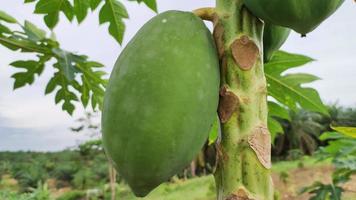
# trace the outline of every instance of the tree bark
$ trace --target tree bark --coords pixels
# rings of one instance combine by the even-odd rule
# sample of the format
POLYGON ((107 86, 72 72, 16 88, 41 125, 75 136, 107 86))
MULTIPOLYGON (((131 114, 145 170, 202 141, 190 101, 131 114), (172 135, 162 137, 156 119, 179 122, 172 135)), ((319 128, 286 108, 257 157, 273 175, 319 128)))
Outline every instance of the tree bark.
POLYGON ((216 0, 216 6, 214 20, 214 37, 219 52, 221 72, 221 84, 219 110, 219 115, 222 125, 222 135, 221 142, 216 145, 218 162, 215 174, 214 173, 217 189, 217 200, 247 200, 251 199, 262 200, 272 200, 274 195, 273 185, 270 173, 271 163, 271 147, 270 136, 267 126, 267 86, 263 68, 263 23, 257 18, 252 15, 243 5, 241 0, 216 0))

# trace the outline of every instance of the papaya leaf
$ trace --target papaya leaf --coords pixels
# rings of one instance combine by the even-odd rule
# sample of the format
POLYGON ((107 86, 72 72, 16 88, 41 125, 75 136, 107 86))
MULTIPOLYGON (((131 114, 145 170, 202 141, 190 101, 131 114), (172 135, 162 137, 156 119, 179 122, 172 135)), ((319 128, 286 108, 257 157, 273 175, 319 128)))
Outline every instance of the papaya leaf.
POLYGON ((332 140, 344 138, 345 137, 337 132, 325 132, 319 136, 319 138, 321 141, 332 140))
POLYGON ((289 69, 293 68, 298 67, 314 60, 305 56, 278 51, 275 55, 270 62, 265 65, 265 69, 266 77, 268 85, 268 94, 282 104, 295 111, 299 106, 307 110, 318 112, 328 115, 328 110, 323 104, 321 100, 319 95, 315 89, 301 86, 304 84, 312 82, 319 79, 312 75, 299 73, 295 74, 289 74, 285 75, 282 73, 289 69))
POLYGON ((139 3, 144 2, 147 6, 148 7, 152 10, 157 13, 157 5, 156 0, 128 0, 131 1, 137 1, 139 3))
POLYGON ((271 140, 273 144, 274 142, 274 141, 277 135, 279 134, 283 134, 283 129, 280 123, 274 118, 270 115, 268 117, 268 122, 267 120, 268 126, 268 128, 271 134, 271 140))
POLYGON ((285 119, 290 121, 291 120, 290 117, 288 110, 277 103, 270 101, 268 101, 268 103, 269 115, 283 119, 285 119))
POLYGON ((340 133, 347 136, 354 138, 356 138, 356 127, 339 127, 331 126, 332 129, 339 132, 340 133))
POLYGON ((9 28, 5 26, 0 23, 0 35, 2 33, 6 33, 11 34, 12 33, 10 29, 9 28))
MULTIPOLYGON (((125 29, 125 24, 123 20, 128 18, 128 14, 124 5, 118 0, 72 0, 74 1, 66 0, 25 0, 24 3, 31 3, 36 2, 35 13, 38 14, 44 14, 44 21, 48 28, 54 29, 58 23, 60 19, 60 13, 64 13, 64 14, 69 21, 72 22, 74 17, 76 17, 79 24, 84 21, 88 13, 89 8, 93 11, 97 9, 104 1, 104 5, 100 8, 99 17, 99 24, 109 23, 109 27, 108 30, 110 35, 121 45, 123 40, 125 29), (70 3, 73 2, 73 5, 70 3)), ((130 1, 134 1, 138 3, 144 3, 148 7, 157 13, 157 5, 156 0, 128 0, 130 1)))
POLYGON ((0 21, 4 21, 10 23, 17 23, 17 20, 8 14, 2 11, 0 11, 0 21))
POLYGON ((39 0, 36 4, 35 10, 34 12, 38 14, 45 14, 44 20, 48 28, 52 29, 57 25, 59 17, 59 13, 62 11, 69 21, 73 20, 74 13, 72 4, 67 0, 39 0))
POLYGON ((29 21, 25 21, 25 23, 23 29, 30 40, 37 42, 38 41, 45 39, 46 35, 46 32, 44 30, 40 29, 36 26, 30 22, 29 21))
POLYGON ((279 118, 282 119, 290 120, 290 118, 288 110, 277 103, 270 101, 268 101, 268 111, 269 109, 268 116, 268 127, 271 134, 272 143, 274 143, 274 141, 277 135, 279 134, 283 134, 284 131, 281 125, 277 119, 279 118))
POLYGON ((108 22, 109 24, 109 32, 119 44, 121 44, 123 40, 123 35, 125 31, 125 25, 123 21, 123 19, 128 18, 128 14, 123 4, 120 2, 116 0, 106 0, 104 5, 101 9, 99 15, 99 23, 102 24, 108 22))
POLYGON ((54 75, 47 84, 45 91, 45 93, 46 95, 53 92, 59 84, 60 83, 59 80, 59 76, 54 75))
POLYGON ((92 11, 93 11, 99 6, 102 1, 103 0, 90 0, 89 4, 92 11))
POLYGON ((74 79, 76 70, 75 71, 74 59, 75 61, 74 55, 69 52, 59 49, 58 50, 57 48, 52 50, 55 55, 58 56, 58 65, 62 70, 63 71, 65 76, 68 80, 68 81, 72 81, 74 79))
POLYGON ((87 14, 90 4, 91 3, 87 0, 74 0, 74 13, 76 16, 78 23, 80 23, 86 18, 87 14))
POLYGON ((15 79, 14 86, 14 90, 21 87, 25 86, 27 84, 31 85, 34 82, 35 78, 35 74, 40 75, 43 71, 44 67, 44 63, 42 62, 31 60, 27 60, 29 61, 16 61, 11 63, 12 66, 18 68, 24 69, 27 71, 22 72, 18 72, 12 75, 12 79, 13 77, 15 79))
POLYGON ((27 85, 33 84, 36 80, 36 76, 40 76, 45 68, 47 61, 52 60, 56 63, 51 66, 55 68, 55 72, 47 84, 45 90, 45 94, 55 93, 55 104, 63 102, 62 109, 69 114, 73 113, 75 109, 75 102, 81 101, 84 107, 91 103, 93 109, 102 108, 103 97, 107 80, 104 78, 107 73, 98 69, 104 66, 97 62, 89 60, 87 56, 81 55, 67 51, 61 48, 59 42, 53 37, 46 38, 46 32, 38 28, 28 20, 23 25, 19 24, 19 30, 13 30, 7 27, 0 26, 0 44, 9 49, 15 51, 20 50, 19 53, 31 53, 37 55, 38 60, 23 60, 12 62, 10 65, 20 70, 11 76, 15 79, 14 86, 14 90, 27 85))
POLYGON ((275 76, 275 75, 279 75, 283 72, 289 69, 302 66, 310 62, 315 61, 311 58, 303 55, 289 53, 284 51, 278 51, 274 54, 273 59, 272 59, 267 63, 265 63, 265 70, 267 70, 269 74, 275 76))
MULTIPOLYGON (((86 108, 89 102, 90 95, 89 94, 90 90, 89 92, 89 87, 87 83, 83 83, 82 86, 81 94, 82 92, 82 94, 80 98, 81 98, 82 103, 84 107, 85 108, 86 108)), ((82 76, 81 78, 85 80, 85 77, 82 76)))
MULTIPOLYGON (((68 82, 64 76, 60 73, 56 73, 55 76, 58 76, 58 78, 61 82, 60 86, 61 88, 56 92, 55 99, 55 103, 57 104, 63 101, 62 108, 63 110, 68 112, 71 116, 72 115, 75 108, 73 101, 78 101, 78 99, 75 93, 69 90, 68 83, 68 82)), ((58 65, 58 62, 57 64, 54 65, 58 65)))
POLYGON ((51 29, 52 29, 56 26, 59 21, 59 14, 57 13, 50 13, 46 15, 45 14, 44 19, 45 23, 47 26, 48 27, 51 29))

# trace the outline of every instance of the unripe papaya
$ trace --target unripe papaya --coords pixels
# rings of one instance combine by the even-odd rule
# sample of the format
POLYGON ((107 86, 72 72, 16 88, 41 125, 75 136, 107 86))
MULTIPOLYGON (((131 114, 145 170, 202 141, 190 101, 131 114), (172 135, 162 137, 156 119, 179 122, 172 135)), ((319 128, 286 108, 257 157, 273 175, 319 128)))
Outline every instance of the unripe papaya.
POLYGON ((265 23, 264 31, 263 36, 263 41, 264 57, 264 61, 265 63, 269 61, 272 57, 274 52, 280 49, 280 47, 284 44, 287 39, 289 35, 291 30, 288 28, 283 27, 274 25, 267 23, 265 23))
POLYGON ((201 19, 188 12, 168 11, 158 15, 145 24, 127 45, 116 62, 109 81, 105 95, 102 117, 103 144, 106 152, 121 176, 125 179, 135 194, 140 197, 145 196, 157 186, 185 168, 199 152, 207 138, 212 125, 215 120, 219 96, 219 64, 216 48, 211 34, 201 19))
POLYGON ((245 4, 252 13, 266 22, 281 26, 288 27, 303 35, 304 35, 313 30, 338 9, 340 5, 345 1, 343 0, 244 0, 245 4))

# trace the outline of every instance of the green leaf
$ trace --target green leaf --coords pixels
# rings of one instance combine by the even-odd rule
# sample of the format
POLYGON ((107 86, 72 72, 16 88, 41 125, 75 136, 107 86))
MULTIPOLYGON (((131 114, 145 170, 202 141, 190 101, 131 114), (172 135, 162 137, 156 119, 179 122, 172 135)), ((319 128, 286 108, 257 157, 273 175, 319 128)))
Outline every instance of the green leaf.
POLYGON ((71 115, 72 115, 75 108, 74 103, 73 105, 72 101, 76 101, 78 100, 77 97, 73 92, 69 91, 67 87, 65 86, 63 87, 57 91, 55 98, 55 100, 56 104, 61 103, 59 102, 64 101, 63 106, 62 104, 62 109, 66 111, 71 115))
POLYGON ((25 0, 24 3, 31 3, 37 0, 25 0))
POLYGON ((90 2, 89 2, 91 10, 93 11, 99 6, 102 1, 103 0, 90 0, 90 2))
POLYGON ((293 85, 294 82, 294 86, 298 86, 299 84, 303 84, 310 83, 315 81, 320 80, 320 78, 310 74, 302 73, 295 73, 291 74, 287 74, 284 76, 284 80, 287 82, 291 83, 293 85))
MULTIPOLYGON (((14 89, 20 88, 28 84, 34 83, 36 75, 41 75, 44 69, 45 63, 53 58, 57 61, 52 66, 57 70, 51 78, 45 88, 45 94, 53 93, 58 88, 55 97, 55 103, 63 102, 62 107, 67 113, 72 114, 75 108, 74 101, 78 101, 77 93, 81 96, 81 100, 85 108, 91 102, 93 109, 97 108, 102 109, 103 97, 107 81, 104 77, 106 73, 97 69, 103 67, 101 63, 89 61, 87 56, 75 54, 61 49, 59 44, 54 37, 47 38, 45 32, 26 20, 22 27, 23 31, 13 31, 0 23, 0 44, 12 50, 17 51, 35 53, 40 60, 32 60, 11 62, 11 66, 23 70, 12 75, 15 80, 14 85, 14 89), (75 78, 75 74, 80 74, 82 82, 78 82, 75 78)), ((46 4, 47 1, 39 0, 36 7, 38 12, 45 12, 45 22, 53 28, 58 21, 59 12, 51 6, 46 4)), ((48 0, 49 3, 58 2, 63 2, 62 11, 67 7, 63 7, 69 1, 52 0, 48 0)), ((28 3, 31 1, 25 1, 28 3)))
MULTIPOLYGON (((85 108, 86 108, 89 102, 90 95, 89 93, 89 89, 86 83, 83 83, 81 93, 82 91, 81 100, 84 107, 85 108)), ((82 75, 82 79, 84 78, 82 75)))
POLYGON ((271 140, 273 144, 274 142, 274 141, 277 135, 279 134, 283 134, 284 132, 284 131, 280 123, 275 119, 271 116, 268 116, 268 122, 267 120, 268 126, 268 128, 271 134, 271 140))
POLYGON ((299 73, 293 74, 281 75, 288 69, 294 68, 312 61, 312 59, 305 56, 286 53, 287 52, 277 52, 270 62, 265 65, 265 69, 266 77, 268 85, 268 91, 270 96, 271 96, 282 104, 288 107, 293 110, 296 110, 299 106, 307 110, 319 112, 329 116, 328 111, 322 102, 319 95, 315 89, 311 88, 303 87, 302 84, 314 81, 319 79, 312 75, 299 73))
POLYGON ((9 23, 17 23, 17 20, 3 11, 0 10, 0 20, 2 20, 9 23))
POLYGON ((27 84, 31 85, 34 81, 35 77, 35 73, 36 74, 40 75, 42 72, 44 68, 44 64, 41 62, 30 60, 26 61, 16 61, 11 63, 10 65, 14 67, 19 68, 26 69, 26 71, 24 72, 19 72, 12 75, 11 77, 15 79, 13 90, 14 88, 14 90, 24 86, 27 84))
POLYGON ((41 14, 45 14, 45 15, 44 19, 47 26, 51 29, 53 29, 56 25, 58 23, 59 15, 60 12, 63 12, 69 21, 72 21, 73 17, 73 7, 69 1, 67 0, 38 0, 40 1, 36 4, 35 13, 41 14))
POLYGON ((59 80, 58 79, 59 77, 55 75, 56 76, 53 76, 47 84, 45 91, 45 93, 46 95, 54 91, 57 86, 59 86, 59 82, 58 84, 59 80))
POLYGON ((356 127, 337 127, 331 126, 332 129, 339 132, 340 133, 353 138, 356 138, 356 127))
POLYGON ((289 112, 286 108, 284 108, 278 104, 274 102, 268 101, 268 103, 269 115, 272 116, 277 117, 291 121, 290 117, 289 112))
MULTIPOLYGON (((356 156, 351 155, 347 155, 347 156, 341 158, 335 159, 335 161, 333 162, 336 168, 341 169, 353 170, 356 174, 356 156)), ((337 180, 336 181, 340 182, 345 181, 340 178, 337 180)))
POLYGON ((116 0, 106 0, 104 5, 101 9, 99 15, 99 20, 100 24, 104 23, 109 22, 109 32, 119 44, 121 44, 123 39, 123 35, 125 30, 125 25, 123 21, 124 18, 128 18, 128 15, 126 10, 123 4, 116 0))
POLYGON ((129 0, 132 1, 137 1, 139 3, 144 2, 147 6, 148 7, 154 11, 157 12, 157 5, 156 0, 129 0))
POLYGON ((91 3, 87 0, 74 0, 74 14, 76 15, 78 22, 79 23, 80 23, 84 20, 87 15, 87 14, 89 7, 89 3, 91 3))
POLYGON ((87 61, 89 62, 86 62, 86 66, 90 68, 100 68, 104 67, 104 65, 98 62, 91 61, 87 61))
POLYGON ((44 18, 45 24, 46 24, 48 28, 53 29, 57 24, 59 20, 59 14, 57 13, 51 13, 49 14, 44 16, 44 18))
POLYGON ((76 71, 74 63, 75 63, 76 58, 73 54, 68 52, 61 49, 56 48, 52 50, 53 52, 57 57, 58 61, 58 65, 59 67, 63 72, 68 81, 70 81, 74 80, 76 71))
POLYGON ((31 73, 25 72, 20 72, 13 74, 11 77, 15 79, 14 86, 13 85, 13 90, 15 90, 26 85, 27 84, 31 85, 33 83, 34 79, 34 78, 31 73))
POLYGON ((277 103, 270 101, 268 101, 268 110, 269 108, 268 117, 268 127, 271 134, 272 143, 274 143, 274 141, 277 135, 279 134, 283 134, 284 132, 283 128, 279 121, 275 119, 277 118, 275 117, 288 120, 291 120, 290 117, 288 110, 277 103))
POLYGON ((267 74, 274 75, 279 75, 283 72, 289 69, 302 66, 314 60, 311 58, 303 55, 295 54, 290 53, 282 51, 277 51, 274 55, 274 57, 269 62, 265 64, 265 71, 269 73, 267 74))
POLYGON ((95 110, 98 105, 97 97, 96 99, 94 94, 93 96, 92 94, 91 101, 92 109, 95 110))
POLYGON ((36 26, 30 22, 26 20, 23 28, 25 32, 29 39, 36 42, 45 39, 46 35, 46 32, 44 30, 40 29, 36 26))
POLYGON ((6 33, 11 34, 12 32, 9 28, 5 26, 0 23, 0 35, 2 33, 6 33))
POLYGON ((325 132, 319 136, 319 139, 322 141, 333 139, 338 139, 345 138, 344 136, 337 132, 325 132))
POLYGON ((156 0, 144 0, 144 3, 150 8, 154 11, 157 12, 157 5, 156 0))

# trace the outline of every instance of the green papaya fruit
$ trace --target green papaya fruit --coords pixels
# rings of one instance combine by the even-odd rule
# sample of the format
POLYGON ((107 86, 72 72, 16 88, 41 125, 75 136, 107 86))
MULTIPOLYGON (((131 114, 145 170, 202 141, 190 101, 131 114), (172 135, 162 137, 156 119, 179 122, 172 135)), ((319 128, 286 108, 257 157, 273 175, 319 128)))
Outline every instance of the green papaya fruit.
POLYGON ((211 34, 201 19, 189 12, 173 11, 168 11, 158 15, 145 24, 127 45, 116 62, 109 81, 105 95, 102 117, 103 144, 106 152, 121 176, 126 180, 136 196, 143 197, 160 184, 185 168, 199 152, 208 137, 209 132, 215 119, 218 105, 220 77, 217 51, 211 34))
POLYGON ((284 44, 287 39, 289 35, 291 30, 287 28, 266 23, 264 28, 263 39, 264 59, 265 63, 269 61, 272 57, 274 52, 280 49, 280 47, 284 44))
POLYGON ((338 9, 340 5, 345 1, 343 0, 244 0, 244 3, 246 6, 252 13, 266 22, 281 26, 288 27, 303 35, 304 35, 313 30, 338 9))

